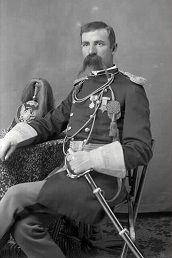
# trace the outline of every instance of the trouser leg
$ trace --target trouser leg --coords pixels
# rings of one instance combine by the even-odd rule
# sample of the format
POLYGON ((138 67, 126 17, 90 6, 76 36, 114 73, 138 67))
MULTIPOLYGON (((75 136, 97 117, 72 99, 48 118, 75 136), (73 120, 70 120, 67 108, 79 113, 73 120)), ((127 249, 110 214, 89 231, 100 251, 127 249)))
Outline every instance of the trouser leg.
POLYGON ((46 229, 45 230, 40 221, 40 220, 36 214, 32 214, 16 222, 13 229, 13 235, 16 241, 21 248, 27 256, 29 258, 65 258, 65 257, 61 250, 57 245, 55 242, 53 242, 49 234, 46 229))
POLYGON ((9 188, 8 190, 0 202, 0 240, 10 228, 13 224, 17 215, 18 214, 27 206, 33 205, 36 203, 37 197, 45 181, 44 180, 42 181, 34 182, 15 185, 9 188))

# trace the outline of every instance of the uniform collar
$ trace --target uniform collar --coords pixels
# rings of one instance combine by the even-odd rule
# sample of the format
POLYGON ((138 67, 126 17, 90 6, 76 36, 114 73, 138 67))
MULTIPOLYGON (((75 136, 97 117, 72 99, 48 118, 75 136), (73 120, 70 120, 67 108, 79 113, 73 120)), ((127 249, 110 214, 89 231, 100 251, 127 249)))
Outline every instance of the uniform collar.
MULTIPOLYGON (((113 65, 113 66, 106 69, 107 71, 108 72, 113 73, 113 74, 117 72, 118 72, 118 67, 117 69, 116 65, 113 65)), ((103 70, 93 71, 91 72, 91 76, 92 75, 96 76, 101 75, 106 73, 104 69, 103 70)))

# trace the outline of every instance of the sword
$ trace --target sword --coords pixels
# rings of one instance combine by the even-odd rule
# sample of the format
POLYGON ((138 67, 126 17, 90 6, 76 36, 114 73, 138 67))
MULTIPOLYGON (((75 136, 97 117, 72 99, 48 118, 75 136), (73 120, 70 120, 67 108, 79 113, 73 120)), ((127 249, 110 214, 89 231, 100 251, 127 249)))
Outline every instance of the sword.
POLYGON ((84 176, 87 181, 89 184, 94 194, 101 205, 106 213, 117 230, 119 235, 120 235, 128 246, 129 248, 135 256, 135 257, 140 258, 144 258, 144 257, 138 249, 134 243, 129 235, 127 228, 123 228, 119 221, 115 215, 110 207, 102 194, 102 192, 101 188, 97 186, 95 182, 89 172, 92 170, 87 170, 86 172, 85 170, 84 176))
POLYGON ((84 176, 90 187, 93 193, 94 194, 104 210, 108 216, 118 232, 118 233, 123 239, 136 258, 144 258, 144 257, 138 249, 134 243, 129 235, 128 229, 122 226, 110 207, 102 194, 102 191, 100 187, 98 187, 90 174, 90 171, 91 173, 92 169, 87 170, 79 174, 74 173, 72 169, 70 167, 69 163, 65 157, 65 168, 67 172, 67 176, 71 178, 78 178, 82 176, 84 176))

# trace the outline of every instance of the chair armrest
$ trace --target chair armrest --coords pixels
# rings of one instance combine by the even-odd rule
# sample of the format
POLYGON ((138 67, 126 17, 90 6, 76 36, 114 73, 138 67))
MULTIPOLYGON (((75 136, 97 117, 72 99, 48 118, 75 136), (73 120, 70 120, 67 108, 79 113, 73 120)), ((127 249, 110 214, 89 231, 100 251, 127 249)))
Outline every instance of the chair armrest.
POLYGON ((0 161, 0 183, 1 181, 0 190, 0 199, 7 189, 11 186, 15 184, 34 181, 43 180, 50 172, 61 164, 63 160, 63 149, 62 147, 63 143, 63 139, 59 139, 57 140, 53 140, 46 142, 34 145, 23 147, 18 148, 11 156, 8 160, 4 162, 0 161))

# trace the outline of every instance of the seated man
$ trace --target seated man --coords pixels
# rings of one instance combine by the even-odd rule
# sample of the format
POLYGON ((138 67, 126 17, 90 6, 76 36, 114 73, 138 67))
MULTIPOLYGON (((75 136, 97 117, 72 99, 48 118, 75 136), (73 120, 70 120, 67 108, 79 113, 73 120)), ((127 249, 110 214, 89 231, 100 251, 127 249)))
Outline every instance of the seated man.
POLYGON ((61 214, 73 219, 77 219, 89 223, 97 223, 104 215, 102 207, 96 199, 84 177, 74 177, 90 169, 90 173, 96 183, 103 191, 106 199, 109 200, 116 194, 115 202, 118 203, 123 197, 123 179, 126 175, 126 170, 142 165, 147 164, 152 156, 151 145, 151 138, 149 111, 149 105, 144 88, 122 73, 118 69, 113 63, 113 56, 117 48, 115 34, 112 28, 103 22, 92 22, 81 26, 81 44, 84 61, 80 74, 86 73, 87 77, 76 80, 73 88, 66 99, 54 110, 49 112, 44 118, 37 118, 27 123, 18 123, 1 141, 0 158, 5 161, 17 147, 46 140, 55 133, 61 133, 65 128, 67 132, 64 141, 64 152, 66 157, 64 166, 55 170, 43 181, 20 184, 10 188, 0 202, 0 240, 13 227, 15 240, 29 258, 64 257, 63 253, 53 241, 43 226, 38 216, 40 212, 46 214, 61 214))

